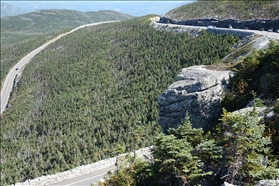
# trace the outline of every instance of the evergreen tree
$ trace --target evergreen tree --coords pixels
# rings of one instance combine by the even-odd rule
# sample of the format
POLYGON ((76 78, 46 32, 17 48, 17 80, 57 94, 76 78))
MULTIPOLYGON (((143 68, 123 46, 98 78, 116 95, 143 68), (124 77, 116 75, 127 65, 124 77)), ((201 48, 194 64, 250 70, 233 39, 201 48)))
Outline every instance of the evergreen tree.
POLYGON ((250 112, 243 116, 235 114, 228 112, 224 109, 223 115, 221 119, 222 122, 219 127, 219 136, 221 136, 220 141, 224 147, 224 151, 223 154, 225 159, 226 175, 223 176, 227 181, 233 184, 242 185, 253 183, 259 180, 264 179, 275 179, 279 174, 279 169, 276 169, 277 162, 272 156, 271 151, 269 146, 271 142, 270 137, 264 137, 263 134, 265 129, 265 125, 260 123, 257 114, 258 113, 250 112))

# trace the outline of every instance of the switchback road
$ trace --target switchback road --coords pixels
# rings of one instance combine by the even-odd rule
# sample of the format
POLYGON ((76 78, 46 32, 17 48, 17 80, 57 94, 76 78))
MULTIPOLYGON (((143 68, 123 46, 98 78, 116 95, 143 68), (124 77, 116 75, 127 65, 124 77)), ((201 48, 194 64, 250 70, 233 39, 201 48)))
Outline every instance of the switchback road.
POLYGON ((56 41, 62 37, 78 30, 87 26, 93 26, 106 23, 117 22, 115 21, 108 21, 104 22, 101 22, 83 25, 71 30, 71 31, 68 32, 60 35, 44 44, 31 52, 20 60, 10 71, 6 77, 6 78, 2 86, 1 93, 1 115, 5 109, 6 109, 10 95, 12 91, 15 79, 19 73, 19 72, 23 70, 26 65, 31 61, 31 59, 46 47, 50 44, 56 41))

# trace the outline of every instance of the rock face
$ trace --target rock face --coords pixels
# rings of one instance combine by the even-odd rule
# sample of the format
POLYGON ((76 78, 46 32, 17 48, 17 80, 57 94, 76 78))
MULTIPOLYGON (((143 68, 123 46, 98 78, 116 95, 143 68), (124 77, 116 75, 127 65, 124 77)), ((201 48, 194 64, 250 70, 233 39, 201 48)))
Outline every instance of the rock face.
POLYGON ((203 19, 183 20, 175 20, 171 18, 167 17, 161 17, 159 22, 162 23, 170 23, 182 25, 202 26, 206 26, 210 25, 223 28, 229 28, 230 25, 234 28, 241 29, 260 30, 267 30, 270 28, 277 28, 279 23, 279 19, 269 20, 241 20, 227 19, 223 20, 213 19, 203 19))
POLYGON ((169 86, 165 92, 158 98, 159 110, 159 116, 158 123, 162 128, 163 132, 167 132, 168 129, 177 127, 185 118, 188 112, 188 114, 193 127, 198 128, 202 128, 206 131, 210 129, 216 119, 220 116, 221 112, 221 101, 223 97, 223 92, 226 88, 230 79, 234 74, 233 72, 229 71, 222 71, 211 69, 206 66, 194 66, 182 69, 179 73, 175 78, 176 82, 169 86))
POLYGON ((279 184, 279 180, 262 180, 258 182, 255 186, 278 186, 279 184))

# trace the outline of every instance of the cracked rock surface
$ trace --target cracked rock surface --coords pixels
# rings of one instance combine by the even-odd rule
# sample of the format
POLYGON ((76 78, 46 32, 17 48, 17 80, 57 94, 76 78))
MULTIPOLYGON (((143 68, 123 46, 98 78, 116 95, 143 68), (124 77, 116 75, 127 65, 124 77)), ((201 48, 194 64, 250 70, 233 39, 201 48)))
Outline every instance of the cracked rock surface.
POLYGON ((210 69, 205 66, 193 66, 186 68, 182 69, 175 78, 175 82, 168 87, 166 91, 162 93, 158 99, 159 109, 159 117, 158 122, 162 128, 163 132, 167 132, 168 129, 177 127, 185 118, 187 112, 193 127, 198 128, 202 128, 206 131, 210 129, 215 121, 220 116, 221 112, 221 101, 223 97, 223 93, 227 86, 229 81, 234 74, 233 72, 229 71, 225 71, 215 70, 211 68, 210 69))

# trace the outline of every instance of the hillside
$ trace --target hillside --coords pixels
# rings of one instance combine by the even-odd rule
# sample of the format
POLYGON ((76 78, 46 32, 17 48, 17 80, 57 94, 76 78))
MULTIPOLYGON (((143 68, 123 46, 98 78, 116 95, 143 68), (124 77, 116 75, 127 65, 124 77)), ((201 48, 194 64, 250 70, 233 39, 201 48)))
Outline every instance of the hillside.
POLYGON ((79 26, 84 24, 103 21, 118 20, 124 20, 132 18, 132 16, 120 13, 113 11, 108 11, 88 12, 84 13, 76 11, 70 10, 42 10, 38 11, 21 15, 1 18, 1 83, 11 67, 27 54, 58 34, 65 31, 79 26))
POLYGON ((233 44, 239 39, 229 35, 217 36, 203 31, 198 38, 185 33, 178 33, 156 30, 149 24, 148 17, 142 17, 120 22, 85 28, 64 37, 49 46, 32 61, 25 69, 23 74, 12 95, 9 109, 1 115, 2 129, 2 180, 5 185, 44 175, 65 170, 84 164, 90 163, 116 154, 118 145, 123 146, 126 151, 152 144, 153 138, 160 130, 157 124, 158 115, 157 98, 170 83, 181 68, 193 65, 206 64, 212 64, 230 52, 233 44))
POLYGON ((72 10, 40 10, 33 12, 16 16, 5 17, 1 18, 1 45, 7 45, 11 44, 27 39, 42 35, 69 29, 77 27, 84 24, 103 21, 120 20, 125 20, 134 17, 129 15, 124 14, 114 11, 108 11, 86 12, 85 13, 81 12, 72 10))
MULTIPOLYGON (((259 51, 255 50, 248 56, 240 60, 240 63, 232 69, 237 72, 230 82, 229 91, 226 92, 226 97, 223 103, 223 113, 220 117, 218 122, 210 133, 205 133, 204 128, 194 128, 190 120, 193 114, 189 115, 180 125, 175 128, 169 128, 167 135, 160 134, 155 138, 152 152, 153 156, 152 161, 145 161, 131 157, 127 157, 119 159, 120 165, 120 170, 107 176, 104 183, 97 184, 102 186, 121 185, 126 185, 130 184, 135 186, 148 185, 152 186, 159 185, 175 185, 179 186, 190 185, 215 186, 222 185, 267 185, 272 186, 278 185, 279 165, 279 98, 279 82, 278 77, 279 73, 279 44, 272 41, 268 48, 259 51), (244 108, 248 100, 251 100, 257 96, 253 106, 244 108), (260 110, 264 110, 266 117, 260 119, 258 113, 260 110), (243 108, 234 112, 229 112, 225 109, 233 110, 243 108)), ((165 110, 175 114, 176 110, 174 108, 165 110)), ((196 72, 193 67, 186 75, 191 74, 191 70, 196 72)), ((191 87, 191 83, 184 84, 191 87)), ((169 101, 176 100, 169 97, 169 101)), ((181 83, 179 89, 183 90, 181 83)), ((210 76, 204 76, 210 80, 210 76)), ((193 74, 191 78, 195 79, 193 74)))
POLYGON ((188 4, 177 8, 170 11, 163 16, 169 18, 176 20, 182 20, 203 19, 210 19, 223 20, 227 19, 242 20, 251 20, 264 19, 262 20, 279 19, 279 1, 277 0, 275 1, 199 1, 188 4))
POLYGON ((12 16, 20 14, 22 14, 26 13, 25 11, 15 5, 9 3, 3 2, 1 2, 1 17, 8 16, 12 16))

